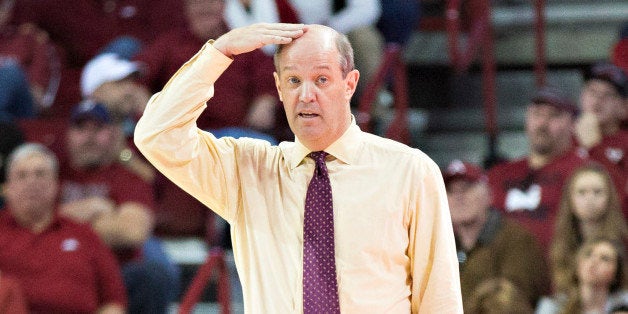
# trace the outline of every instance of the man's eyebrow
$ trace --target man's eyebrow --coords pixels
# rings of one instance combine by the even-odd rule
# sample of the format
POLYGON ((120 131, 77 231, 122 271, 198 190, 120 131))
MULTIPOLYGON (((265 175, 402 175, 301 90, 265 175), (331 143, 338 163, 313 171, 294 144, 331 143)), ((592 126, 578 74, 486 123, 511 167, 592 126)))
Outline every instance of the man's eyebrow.
MULTIPOLYGON (((315 69, 331 70, 333 68, 329 65, 325 64, 326 65, 320 65, 315 67, 315 69)), ((295 70, 296 68, 296 66, 288 65, 283 67, 282 70, 283 71, 295 70)))

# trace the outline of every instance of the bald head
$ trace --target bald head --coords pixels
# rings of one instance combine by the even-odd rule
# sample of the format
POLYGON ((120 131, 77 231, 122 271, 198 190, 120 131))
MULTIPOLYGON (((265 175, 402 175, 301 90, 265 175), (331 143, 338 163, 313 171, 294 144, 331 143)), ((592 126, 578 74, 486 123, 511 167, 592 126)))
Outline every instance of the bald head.
POLYGON ((337 52, 339 56, 339 64, 344 77, 354 68, 354 60, 353 49, 349 41, 346 36, 329 27, 322 25, 313 24, 307 26, 303 35, 290 43, 283 45, 279 45, 274 55, 274 63, 276 72, 280 74, 282 56, 293 48, 302 45, 311 45, 311 47, 320 47, 320 51, 326 51, 333 50, 337 52))

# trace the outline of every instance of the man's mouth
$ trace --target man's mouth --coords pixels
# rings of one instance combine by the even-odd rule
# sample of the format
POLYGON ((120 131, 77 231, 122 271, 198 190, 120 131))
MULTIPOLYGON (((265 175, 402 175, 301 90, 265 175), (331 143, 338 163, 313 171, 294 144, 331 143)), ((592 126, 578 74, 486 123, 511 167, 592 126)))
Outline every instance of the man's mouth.
POLYGON ((298 116, 304 118, 313 118, 319 116, 318 114, 312 113, 299 113, 298 116))

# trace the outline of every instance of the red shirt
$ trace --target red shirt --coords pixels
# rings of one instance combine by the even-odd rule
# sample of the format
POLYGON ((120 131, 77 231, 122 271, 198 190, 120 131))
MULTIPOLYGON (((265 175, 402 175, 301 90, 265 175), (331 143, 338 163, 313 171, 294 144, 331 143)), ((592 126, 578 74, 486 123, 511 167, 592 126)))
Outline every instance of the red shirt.
POLYGON ((15 19, 20 22, 31 22, 48 32, 52 40, 64 48, 67 54, 68 65, 72 67, 81 67, 112 40, 123 35, 130 35, 146 43, 155 39, 156 35, 167 30, 184 25, 185 21, 182 1, 176 0, 83 0, 79 1, 51 0, 42 1, 34 0, 16 0, 15 19))
POLYGON ((509 217, 520 223, 534 234, 546 252, 548 251, 554 227, 554 222, 558 209, 563 185, 572 172, 580 166, 585 164, 587 160, 582 154, 578 154, 576 149, 564 155, 557 158, 540 169, 531 169, 527 158, 501 163, 490 169, 488 173, 489 182, 493 196, 493 206, 503 212, 509 217))
POLYGON ((60 174, 61 186, 61 198, 62 202, 66 202, 78 200, 92 196, 96 196, 108 198, 114 201, 117 206, 126 202, 138 202, 152 209, 154 205, 154 196, 151 185, 119 163, 115 163, 89 171, 77 170, 63 163, 60 174))
MULTIPOLYGON (((62 203, 79 200, 92 196, 104 197, 112 200, 117 206, 126 202, 137 202, 145 205, 152 210, 154 207, 154 194, 151 185, 147 183, 141 178, 124 167, 123 165, 116 163, 88 171, 77 170, 69 166, 66 162, 62 162, 60 174, 60 180, 61 184, 60 197, 62 203)), ((135 249, 114 249, 120 263, 123 264, 131 259, 141 256, 141 248, 135 249)))
POLYGON ((624 217, 628 220, 628 130, 621 130, 612 135, 603 137, 602 142, 592 148, 588 151, 590 158, 602 164, 608 169, 612 176, 622 203, 624 217))
MULTIPOLYGON (((200 129, 215 129, 233 126, 245 126, 245 119, 252 101, 258 96, 266 94, 276 96, 277 94, 272 73, 274 69, 272 58, 258 49, 251 52, 235 56, 235 60, 220 77, 215 84, 215 94, 207 103, 208 107, 199 118, 197 124, 200 129)), ((162 35, 153 43, 142 51, 136 59, 146 64, 146 73, 143 79, 146 85, 154 91, 159 91, 177 70, 197 53, 206 41, 195 37, 189 30, 182 28, 162 35)))
POLYGON ((107 303, 116 303, 126 306, 126 294, 119 266, 111 252, 89 228, 59 217, 43 232, 36 234, 18 224, 7 209, 0 212, 0 270, 5 273, 19 280, 28 301, 32 313, 93 313, 101 306, 107 303))
MULTIPOLYGON (((55 59, 55 49, 52 44, 40 37, 34 31, 24 28, 20 30, 13 26, 6 26, 0 33, 0 58, 10 58, 16 60, 24 70, 30 82, 38 85, 43 88, 47 88, 51 77, 51 69, 55 67, 59 67, 59 60, 55 59)), ((59 79, 58 74, 59 68, 56 68, 55 79, 59 79)))
POLYGON ((628 172, 628 131, 624 130, 620 130, 614 134, 603 137, 602 142, 599 144, 593 147, 588 151, 590 158, 597 161, 610 168, 617 167, 623 173, 625 179, 628 172))

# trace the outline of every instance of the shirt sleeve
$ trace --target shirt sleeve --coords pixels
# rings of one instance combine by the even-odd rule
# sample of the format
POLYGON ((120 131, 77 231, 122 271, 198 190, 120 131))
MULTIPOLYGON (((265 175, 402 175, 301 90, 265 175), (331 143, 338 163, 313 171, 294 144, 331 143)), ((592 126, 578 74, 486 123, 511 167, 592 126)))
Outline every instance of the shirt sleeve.
POLYGON ((206 44, 197 54, 180 68, 164 87, 162 91, 152 96, 136 127, 134 137, 136 146, 151 163, 169 179, 228 221, 232 221, 239 201, 238 194, 240 184, 237 178, 236 150, 234 139, 217 139, 211 134, 197 128, 196 120, 206 107, 207 100, 213 96, 213 84, 233 61, 221 53, 210 44, 206 44))
POLYGON ((443 179, 438 166, 431 160, 424 163, 416 175, 419 179, 418 190, 414 196, 415 208, 410 221, 409 235, 410 237, 409 254, 411 262, 412 290, 411 303, 412 313, 463 313, 458 264, 456 254, 454 236, 443 179))

